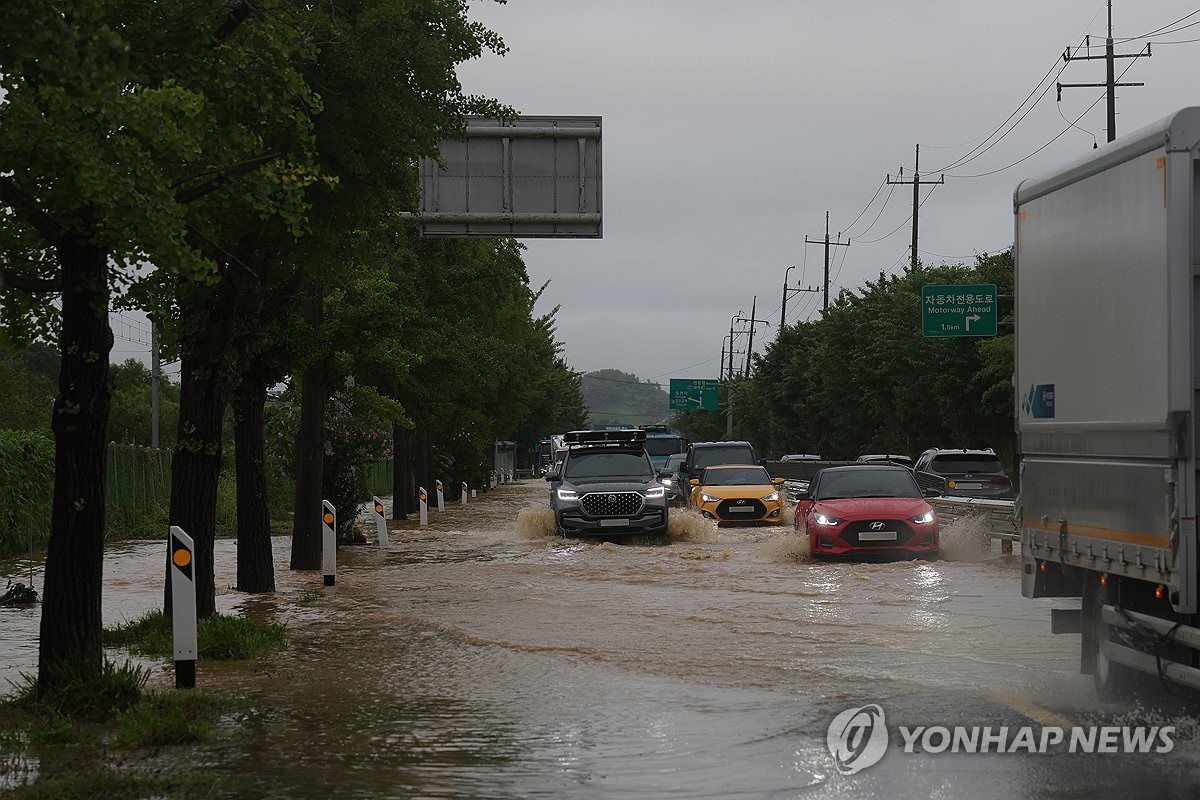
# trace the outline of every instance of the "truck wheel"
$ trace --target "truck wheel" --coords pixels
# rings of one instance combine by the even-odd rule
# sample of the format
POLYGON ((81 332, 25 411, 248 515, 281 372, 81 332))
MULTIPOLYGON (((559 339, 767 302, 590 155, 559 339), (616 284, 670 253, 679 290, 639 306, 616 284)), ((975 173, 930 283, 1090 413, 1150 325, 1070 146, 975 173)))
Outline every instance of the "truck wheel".
POLYGON ((1099 697, 1104 700, 1113 700, 1127 698, 1136 693, 1138 684, 1138 672, 1123 664, 1113 661, 1103 653, 1102 643, 1112 641, 1111 628, 1103 619, 1102 609, 1107 599, 1107 589, 1093 584, 1085 607, 1088 613, 1087 628, 1082 638, 1083 646, 1090 649, 1090 653, 1085 655, 1085 661, 1090 656, 1094 684, 1099 697))

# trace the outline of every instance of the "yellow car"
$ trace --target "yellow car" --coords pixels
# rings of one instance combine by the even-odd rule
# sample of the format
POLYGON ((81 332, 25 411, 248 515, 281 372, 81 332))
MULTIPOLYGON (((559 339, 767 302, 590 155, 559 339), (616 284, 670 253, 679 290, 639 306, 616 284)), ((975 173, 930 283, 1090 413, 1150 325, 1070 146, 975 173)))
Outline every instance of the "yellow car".
POLYGON ((772 478, 764 467, 748 465, 724 465, 705 468, 699 477, 690 480, 692 505, 706 517, 720 523, 756 523, 779 524, 782 520, 783 503, 779 487, 784 482, 783 478, 772 478))

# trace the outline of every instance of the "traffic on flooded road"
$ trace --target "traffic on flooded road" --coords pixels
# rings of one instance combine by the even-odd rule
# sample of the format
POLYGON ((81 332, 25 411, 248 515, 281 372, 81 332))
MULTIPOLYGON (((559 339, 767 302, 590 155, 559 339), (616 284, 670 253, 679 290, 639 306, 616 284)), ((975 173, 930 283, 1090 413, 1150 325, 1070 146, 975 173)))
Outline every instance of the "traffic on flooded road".
MULTIPOLYGON (((1078 797, 1192 793, 1200 760, 1194 709, 1136 707, 1098 702, 1088 678, 1077 674, 1077 640, 1048 633, 1049 601, 1021 598, 1018 557, 981 549, 979 532, 967 520, 944 527, 939 560, 874 563, 813 561, 789 517, 781 527, 719 528, 690 509, 673 511, 666 542, 615 542, 557 537, 544 481, 513 483, 433 517, 428 528, 393 522, 388 550, 371 545, 339 548, 337 586, 323 588, 319 574, 286 570, 288 539, 276 539, 277 593, 257 597, 221 592, 220 609, 287 623, 294 633, 288 648, 249 669, 198 663, 197 685, 244 694, 249 708, 237 722, 248 735, 204 755, 217 768, 252 776, 255 797, 713 797, 871 796, 1078 797), (1146 752, 1123 752, 1126 729, 1149 738, 1146 752), (1105 728, 1118 728, 1113 751, 1102 749, 1105 728)), ((110 548, 105 563, 105 625, 136 617, 161 605, 163 544, 151 541, 110 548)), ((36 668, 37 610, 0 610, 0 677, 11 680, 36 668)), ((217 546, 218 585, 228 584, 235 556, 231 539, 217 546)), ((28 562, 5 562, 4 577, 28 574, 28 562)), ((155 681, 170 683, 169 664, 155 664, 155 681)))

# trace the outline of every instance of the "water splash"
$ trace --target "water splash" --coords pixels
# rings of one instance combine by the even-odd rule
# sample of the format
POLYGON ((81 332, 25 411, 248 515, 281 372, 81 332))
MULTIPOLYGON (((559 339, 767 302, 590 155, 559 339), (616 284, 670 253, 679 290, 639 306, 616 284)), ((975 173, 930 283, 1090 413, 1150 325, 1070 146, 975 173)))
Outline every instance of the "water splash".
POLYGON ((681 508, 671 510, 668 522, 668 538, 671 543, 704 543, 713 544, 719 542, 719 535, 717 530, 711 522, 703 517, 700 513, 690 508, 681 508))
POLYGON ((516 521, 514 531, 518 538, 529 541, 550 540, 556 538, 555 523, 555 518, 553 510, 546 506, 529 506, 519 510, 516 521))
POLYGON ((785 535, 767 540, 755 548, 752 557, 754 561, 762 563, 798 563, 812 560, 811 555, 809 537, 788 531, 785 535))
POLYGON ((987 535, 989 524, 985 515, 964 516, 950 523, 942 525, 940 531, 940 559, 948 561, 957 561, 976 562, 988 560, 999 552, 998 545, 993 551, 991 539, 987 535))

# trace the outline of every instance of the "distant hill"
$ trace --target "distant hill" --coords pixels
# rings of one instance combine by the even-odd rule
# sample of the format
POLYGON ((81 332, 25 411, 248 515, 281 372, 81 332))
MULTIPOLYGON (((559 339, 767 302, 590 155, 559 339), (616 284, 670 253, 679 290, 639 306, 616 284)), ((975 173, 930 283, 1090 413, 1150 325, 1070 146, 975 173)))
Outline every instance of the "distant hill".
POLYGON ((582 379, 582 390, 584 402, 589 411, 589 425, 610 424, 620 424, 633 426, 661 422, 668 416, 668 394, 662 386, 641 381, 637 376, 612 369, 605 369, 583 374, 582 379))

